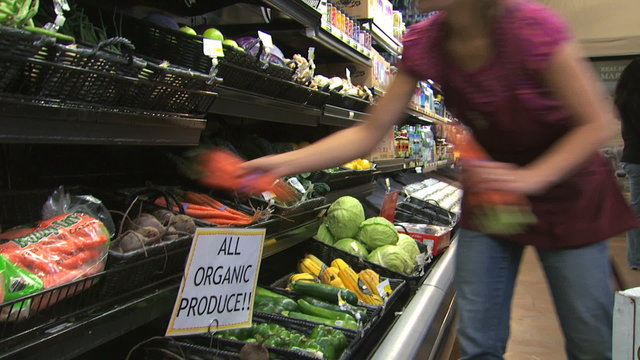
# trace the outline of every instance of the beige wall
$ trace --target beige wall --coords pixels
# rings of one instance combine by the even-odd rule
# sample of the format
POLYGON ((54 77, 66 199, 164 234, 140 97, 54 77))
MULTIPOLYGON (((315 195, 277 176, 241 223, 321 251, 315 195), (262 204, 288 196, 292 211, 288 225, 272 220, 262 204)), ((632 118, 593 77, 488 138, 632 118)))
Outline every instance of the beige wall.
POLYGON ((537 0, 558 12, 569 21, 577 38, 589 57, 593 57, 640 54, 640 0, 537 0))

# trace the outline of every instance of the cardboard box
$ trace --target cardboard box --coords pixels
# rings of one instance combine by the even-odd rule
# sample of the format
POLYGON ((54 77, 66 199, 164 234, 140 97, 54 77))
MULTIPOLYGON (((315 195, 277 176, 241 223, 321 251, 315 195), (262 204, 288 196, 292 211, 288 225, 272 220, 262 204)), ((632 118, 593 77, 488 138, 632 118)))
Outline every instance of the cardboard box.
POLYGON ((395 138, 393 129, 386 134, 378 145, 377 145, 369 156, 369 160, 375 161, 376 160, 382 160, 391 159, 395 158, 395 138))
POLYGON ((615 292, 615 300, 613 322, 613 359, 636 360, 640 360, 640 286, 622 291, 615 292))
POLYGON ((323 75, 327 77, 332 77, 336 76, 346 78, 346 69, 349 69, 353 85, 361 85, 382 90, 387 88, 391 80, 391 66, 382 56, 374 54, 374 59, 371 67, 355 63, 318 64, 315 73, 323 75))
POLYGON ((356 18, 363 19, 375 18, 378 11, 378 0, 343 0, 339 2, 339 3, 346 13, 351 16, 356 18))

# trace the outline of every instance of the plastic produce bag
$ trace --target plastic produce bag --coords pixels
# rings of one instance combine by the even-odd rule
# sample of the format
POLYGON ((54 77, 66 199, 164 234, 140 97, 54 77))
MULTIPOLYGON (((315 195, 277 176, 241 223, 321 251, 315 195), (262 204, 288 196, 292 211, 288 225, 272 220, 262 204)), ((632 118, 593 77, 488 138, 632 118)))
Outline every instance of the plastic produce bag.
POLYGON ((116 228, 113 220, 109 211, 100 200, 91 195, 72 195, 65 191, 63 186, 59 186, 51 195, 43 206, 42 211, 42 219, 48 219, 66 213, 83 213, 91 216, 101 221, 107 228, 111 237, 115 236, 116 228))
MULTIPOLYGON (((34 293, 42 288, 48 289, 96 274, 104 269, 110 238, 109 231, 101 221, 87 214, 74 212, 61 214, 39 222, 31 229, 23 229, 21 236, 6 240, 0 244, 0 275, 5 278, 0 284, 4 293, 5 300, 34 293), (15 279, 22 278, 18 288, 25 290, 17 295, 15 279), (41 286, 32 286, 36 278, 41 281, 41 286)), ((33 302, 31 310, 38 310, 49 306, 88 287, 87 283, 47 293, 33 302)))

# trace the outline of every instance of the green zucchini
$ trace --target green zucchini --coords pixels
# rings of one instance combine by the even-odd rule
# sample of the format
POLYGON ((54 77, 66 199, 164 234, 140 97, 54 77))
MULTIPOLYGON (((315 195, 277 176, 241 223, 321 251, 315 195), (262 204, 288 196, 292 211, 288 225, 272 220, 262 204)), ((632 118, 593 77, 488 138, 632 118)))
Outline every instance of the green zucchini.
POLYGON ((298 319, 310 321, 323 324, 344 328, 353 329, 357 331, 358 327, 357 323, 351 321, 333 320, 311 315, 298 312, 289 311, 285 311, 282 315, 298 319))
POLYGON ((337 311, 324 308, 313 305, 303 299, 299 299, 297 302, 298 306, 302 312, 307 314, 321 317, 332 320, 338 320, 356 322, 356 320, 351 315, 341 311, 337 311))
POLYGON ((257 311, 269 313, 280 313, 285 310, 291 310, 296 311, 298 307, 297 303, 292 299, 285 296, 270 296, 256 293, 254 300, 254 309, 257 311))
POLYGON ((295 292, 313 297, 337 304, 338 300, 338 294, 340 294, 341 298, 348 303, 354 305, 358 305, 358 297, 353 291, 325 284, 316 283, 301 281, 297 281, 293 283, 293 289, 295 292))
POLYGON ((336 311, 340 311, 349 314, 355 318, 355 319, 363 322, 367 322, 367 312, 365 308, 355 306, 348 304, 343 304, 347 306, 342 307, 338 305, 333 304, 323 301, 317 299, 309 296, 306 296, 302 298, 309 303, 318 307, 336 311))

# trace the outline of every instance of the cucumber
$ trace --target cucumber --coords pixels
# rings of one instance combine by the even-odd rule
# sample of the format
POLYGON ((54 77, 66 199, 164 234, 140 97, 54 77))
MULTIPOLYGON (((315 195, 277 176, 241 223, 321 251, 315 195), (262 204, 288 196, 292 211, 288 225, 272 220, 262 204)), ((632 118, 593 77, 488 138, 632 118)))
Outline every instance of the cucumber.
POLYGON ((289 299, 287 296, 277 293, 262 287, 258 286, 256 288, 256 295, 259 295, 273 297, 284 299, 289 299))
POLYGON ((254 309, 258 311, 270 313, 279 313, 284 310, 291 310, 296 311, 298 307, 297 303, 292 299, 285 296, 272 296, 256 293, 254 300, 254 309))
POLYGON ((303 299, 298 299, 297 303, 299 307, 302 312, 310 315, 317 316, 332 320, 338 320, 356 322, 356 321, 351 315, 341 311, 337 311, 324 308, 313 305, 303 299))
POLYGON ((315 283, 300 281, 293 282, 293 290, 298 293, 309 296, 328 301, 328 302, 337 304, 338 300, 338 294, 348 303, 354 305, 358 305, 358 297, 353 291, 325 284, 315 283))
POLYGON ((328 319, 321 317, 297 312, 289 311, 285 311, 282 315, 298 319, 310 321, 323 324, 344 328, 356 330, 358 329, 357 323, 350 321, 334 320, 328 319))
POLYGON ((366 322, 367 320, 367 312, 365 308, 355 306, 348 304, 344 304, 347 305, 343 307, 313 298, 313 297, 306 296, 302 298, 302 299, 313 305, 318 307, 335 311, 340 311, 349 314, 359 321, 366 322))

